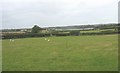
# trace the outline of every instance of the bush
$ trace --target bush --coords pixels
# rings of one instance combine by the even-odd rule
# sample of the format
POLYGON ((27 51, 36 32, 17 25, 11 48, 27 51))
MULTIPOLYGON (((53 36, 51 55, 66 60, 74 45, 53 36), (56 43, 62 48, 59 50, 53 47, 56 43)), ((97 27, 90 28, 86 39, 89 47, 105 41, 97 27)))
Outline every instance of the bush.
POLYGON ((75 31, 70 31, 70 35, 79 36, 80 35, 80 31, 78 30, 73 30, 75 31))

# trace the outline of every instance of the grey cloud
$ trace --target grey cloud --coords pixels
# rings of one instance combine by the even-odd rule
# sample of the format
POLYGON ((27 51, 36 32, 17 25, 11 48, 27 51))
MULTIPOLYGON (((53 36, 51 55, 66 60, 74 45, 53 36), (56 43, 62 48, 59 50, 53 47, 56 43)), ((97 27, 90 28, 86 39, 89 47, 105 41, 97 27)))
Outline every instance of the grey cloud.
POLYGON ((32 27, 34 23, 35 24, 39 24, 41 27, 48 26, 52 26, 65 25, 80 24, 97 23, 113 22, 117 22, 117 7, 114 5, 118 3, 110 4, 108 4, 105 6, 100 7, 102 6, 95 7, 94 5, 92 6, 86 4, 90 2, 87 2, 87 3, 83 0, 75 0, 77 1, 69 0, 72 2, 70 2, 67 0, 33 0, 27 1, 29 0, 22 1, 18 0, 20 2, 17 2, 17 0, 11 0, 10 2, 4 2, 3 9, 3 28, 17 28, 32 27))

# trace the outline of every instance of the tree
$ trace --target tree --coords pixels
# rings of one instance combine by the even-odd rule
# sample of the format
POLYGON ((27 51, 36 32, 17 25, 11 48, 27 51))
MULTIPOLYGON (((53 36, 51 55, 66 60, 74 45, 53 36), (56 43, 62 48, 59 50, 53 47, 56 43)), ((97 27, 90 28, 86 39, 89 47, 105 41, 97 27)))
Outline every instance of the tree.
POLYGON ((79 36, 80 35, 80 31, 78 30, 72 30, 74 31, 70 31, 71 36, 72 35, 79 36))
POLYGON ((32 33, 38 33, 39 32, 41 28, 39 26, 35 25, 34 26, 32 29, 32 33))

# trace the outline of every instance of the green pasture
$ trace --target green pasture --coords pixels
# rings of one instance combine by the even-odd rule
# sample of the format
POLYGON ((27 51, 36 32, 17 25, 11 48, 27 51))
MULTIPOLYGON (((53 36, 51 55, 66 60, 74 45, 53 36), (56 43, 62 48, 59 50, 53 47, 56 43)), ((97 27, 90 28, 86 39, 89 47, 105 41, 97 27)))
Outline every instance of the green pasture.
POLYGON ((102 29, 100 30, 84 30, 79 32, 82 33, 98 33, 107 32, 111 33, 109 32, 117 32, 117 30, 113 29, 102 29))
POLYGON ((10 39, 4 40, 2 42, 2 50, 3 59, 2 57, 3 63, 2 67, 3 71, 117 71, 118 69, 118 36, 116 35, 97 35, 95 36, 74 36, 56 37, 47 37, 31 38, 15 39, 14 41, 10 41, 10 39))

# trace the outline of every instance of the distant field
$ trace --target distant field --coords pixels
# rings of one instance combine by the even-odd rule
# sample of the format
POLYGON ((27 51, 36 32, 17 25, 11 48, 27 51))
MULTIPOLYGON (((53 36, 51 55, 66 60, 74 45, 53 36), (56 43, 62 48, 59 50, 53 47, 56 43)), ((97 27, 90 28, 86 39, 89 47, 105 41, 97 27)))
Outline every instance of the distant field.
POLYGON ((112 70, 117 71, 118 65, 118 39, 117 35, 98 35, 94 36, 76 36, 58 37, 46 37, 46 41, 45 38, 45 37, 36 38, 32 38, 16 39, 13 41, 8 40, 4 40, 2 41, 3 53, 3 71, 62 71, 60 70, 69 71, 109 71, 107 70, 114 71, 112 70))
POLYGON ((109 29, 105 30, 107 29, 103 29, 101 30, 88 30, 80 31, 80 33, 102 33, 107 31, 108 32, 117 32, 117 30, 113 29, 109 29))

